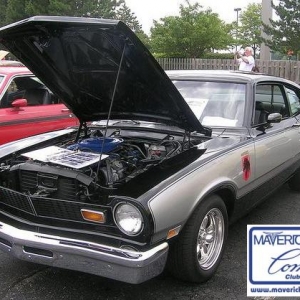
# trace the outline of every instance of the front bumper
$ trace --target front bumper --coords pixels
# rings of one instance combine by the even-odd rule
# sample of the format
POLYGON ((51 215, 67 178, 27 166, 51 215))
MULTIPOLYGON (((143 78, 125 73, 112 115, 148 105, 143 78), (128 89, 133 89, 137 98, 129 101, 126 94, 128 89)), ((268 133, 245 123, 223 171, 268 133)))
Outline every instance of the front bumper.
POLYGON ((79 240, 62 238, 58 236, 48 235, 22 230, 4 223, 0 221, 0 250, 8 253, 13 256, 23 260, 51 266, 80 271, 134 284, 140 283, 150 279, 158 275, 164 270, 168 252, 168 243, 165 242, 145 252, 136 252, 123 249, 115 248, 95 243, 79 240))

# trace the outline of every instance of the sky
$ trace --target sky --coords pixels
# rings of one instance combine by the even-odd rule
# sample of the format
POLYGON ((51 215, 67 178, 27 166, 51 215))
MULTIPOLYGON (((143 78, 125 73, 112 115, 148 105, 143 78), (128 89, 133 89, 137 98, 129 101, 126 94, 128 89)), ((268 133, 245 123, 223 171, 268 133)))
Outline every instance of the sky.
MULTIPOLYGON (((185 5, 186 1, 184 0, 125 0, 126 4, 131 10, 134 13, 146 34, 150 34, 150 29, 153 25, 153 20, 158 20, 166 16, 173 16, 179 14, 179 7, 181 4, 185 5)), ((218 13, 220 18, 227 23, 230 23, 237 20, 237 14, 234 8, 239 8, 244 9, 251 3, 261 3, 262 0, 195 0, 190 0, 190 3, 193 4, 197 2, 202 5, 204 9, 208 9, 210 7, 214 13, 218 13)))

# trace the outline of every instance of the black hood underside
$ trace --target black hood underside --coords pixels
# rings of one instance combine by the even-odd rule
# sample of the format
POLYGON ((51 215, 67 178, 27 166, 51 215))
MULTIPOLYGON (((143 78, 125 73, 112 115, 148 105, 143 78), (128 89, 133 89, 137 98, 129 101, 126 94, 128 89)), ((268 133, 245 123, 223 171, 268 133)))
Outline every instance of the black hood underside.
POLYGON ((54 92, 59 96, 62 100, 82 122, 108 119, 119 119, 142 120, 177 126, 185 130, 205 133, 209 132, 200 123, 173 84, 158 63, 147 49, 130 29, 122 22, 115 20, 111 20, 87 18, 37 16, 0 28, 0 42, 4 45, 54 92))

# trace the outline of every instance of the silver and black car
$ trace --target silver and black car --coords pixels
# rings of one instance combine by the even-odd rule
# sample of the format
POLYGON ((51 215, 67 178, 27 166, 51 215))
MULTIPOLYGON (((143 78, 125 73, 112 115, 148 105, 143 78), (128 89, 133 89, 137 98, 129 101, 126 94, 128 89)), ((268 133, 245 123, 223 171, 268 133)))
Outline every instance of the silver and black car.
POLYGON ((216 272, 224 251, 229 224, 244 215, 287 181, 292 189, 300 191, 300 86, 287 80, 262 74, 227 71, 172 71, 165 73, 150 53, 127 26, 119 21, 88 18, 56 17, 31 17, 0 29, 0 42, 45 83, 70 108, 80 121, 80 126, 43 134, 9 143, 0 147, 0 249, 25 261, 86 272, 130 283, 140 283, 156 276, 167 268, 174 276, 190 282, 205 282, 216 272))

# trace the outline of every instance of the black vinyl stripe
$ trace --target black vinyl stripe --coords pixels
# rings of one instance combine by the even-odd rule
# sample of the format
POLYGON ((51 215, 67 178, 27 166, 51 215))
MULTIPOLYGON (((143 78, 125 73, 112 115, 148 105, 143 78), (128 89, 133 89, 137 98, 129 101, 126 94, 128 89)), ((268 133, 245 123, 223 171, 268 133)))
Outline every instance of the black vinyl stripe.
MULTIPOLYGON (((0 126, 5 126, 22 124, 35 123, 39 122, 55 120, 68 119, 68 118, 71 119, 73 118, 71 117, 65 115, 61 115, 63 116, 53 116, 37 118, 21 119, 20 121, 19 119, 10 121, 2 122, 0 122, 0 126)), ((74 116, 72 117, 75 118, 74 116)))

